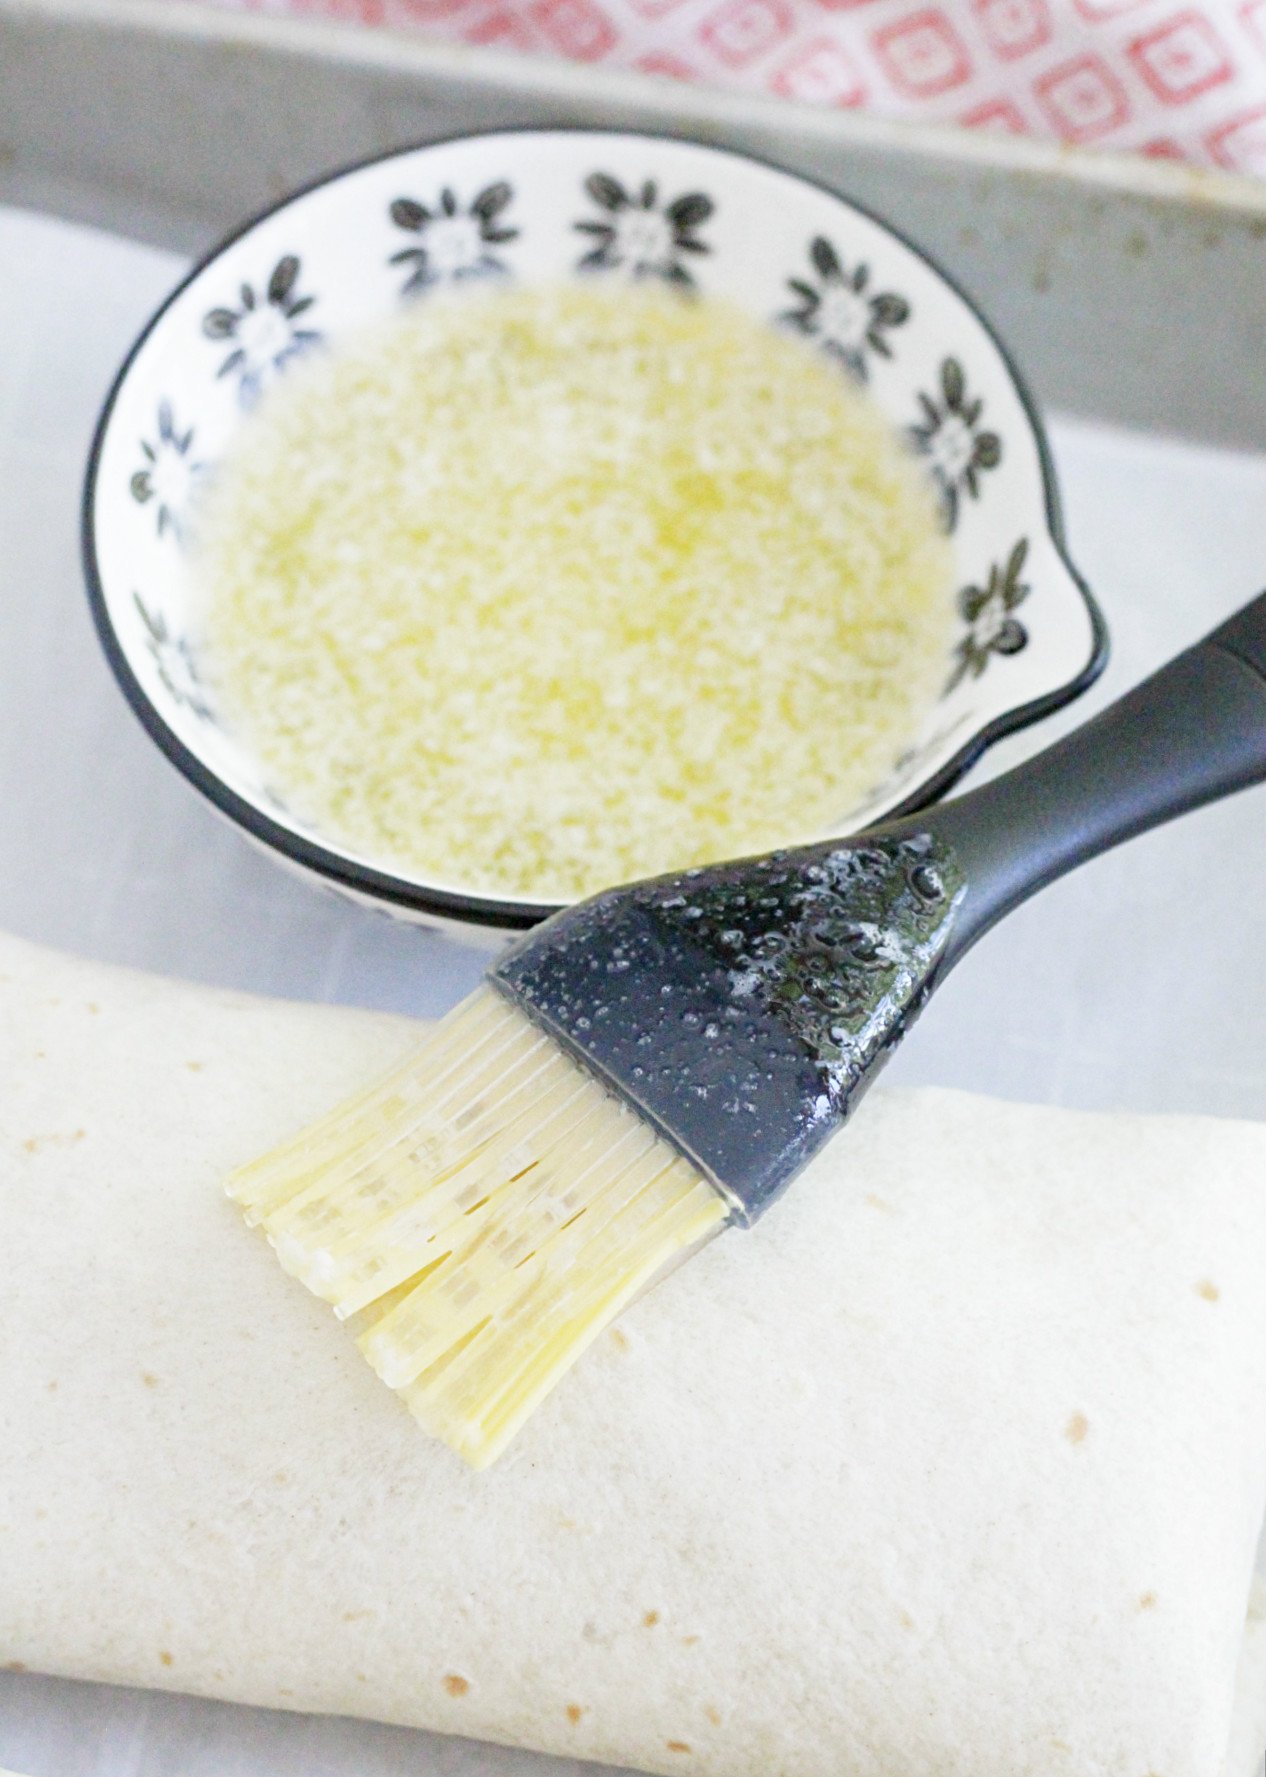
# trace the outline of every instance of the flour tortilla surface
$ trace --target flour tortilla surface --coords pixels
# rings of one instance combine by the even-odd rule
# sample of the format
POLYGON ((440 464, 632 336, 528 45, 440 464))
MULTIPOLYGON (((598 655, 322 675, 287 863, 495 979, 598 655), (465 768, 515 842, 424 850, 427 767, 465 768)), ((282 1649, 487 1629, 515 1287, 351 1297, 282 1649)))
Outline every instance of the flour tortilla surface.
POLYGON ((1266 1742, 1266 1621, 1249 1613, 1250 1575, 1266 1501, 1266 1127, 1215 1120, 1072 1114, 935 1091, 879 1093, 755 1233, 728 1233, 642 1301, 589 1353, 494 1469, 477 1476, 421 1432, 325 1309, 288 1278, 219 1191, 223 1174, 408 1053, 417 1027, 378 1016, 254 1000, 106 969, 0 938, 0 1663, 302 1710, 369 1716, 656 1771, 768 1777, 1252 1777, 1266 1742))

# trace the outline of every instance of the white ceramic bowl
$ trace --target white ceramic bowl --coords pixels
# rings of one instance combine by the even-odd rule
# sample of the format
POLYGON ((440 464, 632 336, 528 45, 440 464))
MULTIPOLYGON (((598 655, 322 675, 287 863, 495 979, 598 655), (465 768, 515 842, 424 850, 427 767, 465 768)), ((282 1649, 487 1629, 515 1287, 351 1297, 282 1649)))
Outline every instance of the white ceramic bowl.
POLYGON ((958 635, 941 697, 891 775, 831 825, 840 834, 936 798, 996 739, 1064 704, 1093 681, 1107 654, 1103 619, 1064 553, 1053 477, 1039 421, 1007 354, 970 303, 912 244, 832 191, 747 156, 670 138, 626 132, 525 130, 468 136, 391 155, 334 176, 287 200, 224 243, 170 297, 134 346, 106 403, 91 454, 84 501, 85 566, 95 619, 110 662, 134 710, 168 757, 224 814, 298 868, 406 917, 507 929, 528 925, 553 909, 544 903, 478 894, 462 883, 401 875, 298 819, 266 789, 255 757, 218 719, 191 630, 181 526, 197 476, 220 457, 258 392, 301 354, 453 281, 504 277, 530 283, 569 277, 657 278, 729 298, 760 318, 798 328, 869 391, 929 462, 955 549, 958 635))

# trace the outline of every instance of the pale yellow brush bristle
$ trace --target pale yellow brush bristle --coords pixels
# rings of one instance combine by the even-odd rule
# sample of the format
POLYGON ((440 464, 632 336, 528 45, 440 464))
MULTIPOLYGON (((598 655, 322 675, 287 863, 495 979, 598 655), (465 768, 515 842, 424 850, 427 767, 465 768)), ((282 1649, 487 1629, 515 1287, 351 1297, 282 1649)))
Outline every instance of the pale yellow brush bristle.
POLYGON ((361 1351, 425 1426, 478 1468, 492 1461, 593 1338, 662 1271, 725 1224, 728 1209, 720 1195, 678 1152, 499 993, 483 987, 438 1026, 421 1052, 383 1081, 230 1178, 225 1189, 272 1243, 283 1266, 352 1323, 361 1351))

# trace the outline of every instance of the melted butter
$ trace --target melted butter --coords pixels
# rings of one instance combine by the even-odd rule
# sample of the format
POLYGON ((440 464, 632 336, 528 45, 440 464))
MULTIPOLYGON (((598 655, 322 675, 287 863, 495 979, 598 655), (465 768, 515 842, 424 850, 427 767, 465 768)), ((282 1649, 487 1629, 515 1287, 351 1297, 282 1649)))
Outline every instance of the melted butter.
POLYGON ((244 425, 202 502, 193 561, 203 601, 208 660, 221 711, 262 762, 271 786, 308 823, 383 866, 488 894, 569 900, 614 882, 758 850, 836 827, 892 766, 943 682, 952 618, 951 563, 929 490, 875 405, 808 346, 711 299, 685 303, 670 293, 578 285, 427 300, 335 350, 296 365, 244 425))

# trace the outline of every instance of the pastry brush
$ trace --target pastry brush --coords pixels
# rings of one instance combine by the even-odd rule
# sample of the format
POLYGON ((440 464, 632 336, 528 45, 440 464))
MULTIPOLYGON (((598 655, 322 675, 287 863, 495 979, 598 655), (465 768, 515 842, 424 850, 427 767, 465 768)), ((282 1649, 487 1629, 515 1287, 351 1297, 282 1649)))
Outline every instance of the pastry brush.
POLYGON ((283 1266, 354 1325, 362 1352, 420 1420, 477 1467, 491 1462, 591 1340, 642 1290, 723 1227, 750 1227, 845 1121, 943 977, 1002 915, 1063 872, 1150 826, 1266 777, 1266 594, 1090 722, 1011 772, 956 800, 851 837, 680 873, 613 890, 556 914, 501 955, 476 994, 439 1024, 421 1051, 380 1084, 232 1177, 227 1190, 271 1241, 283 1266))

